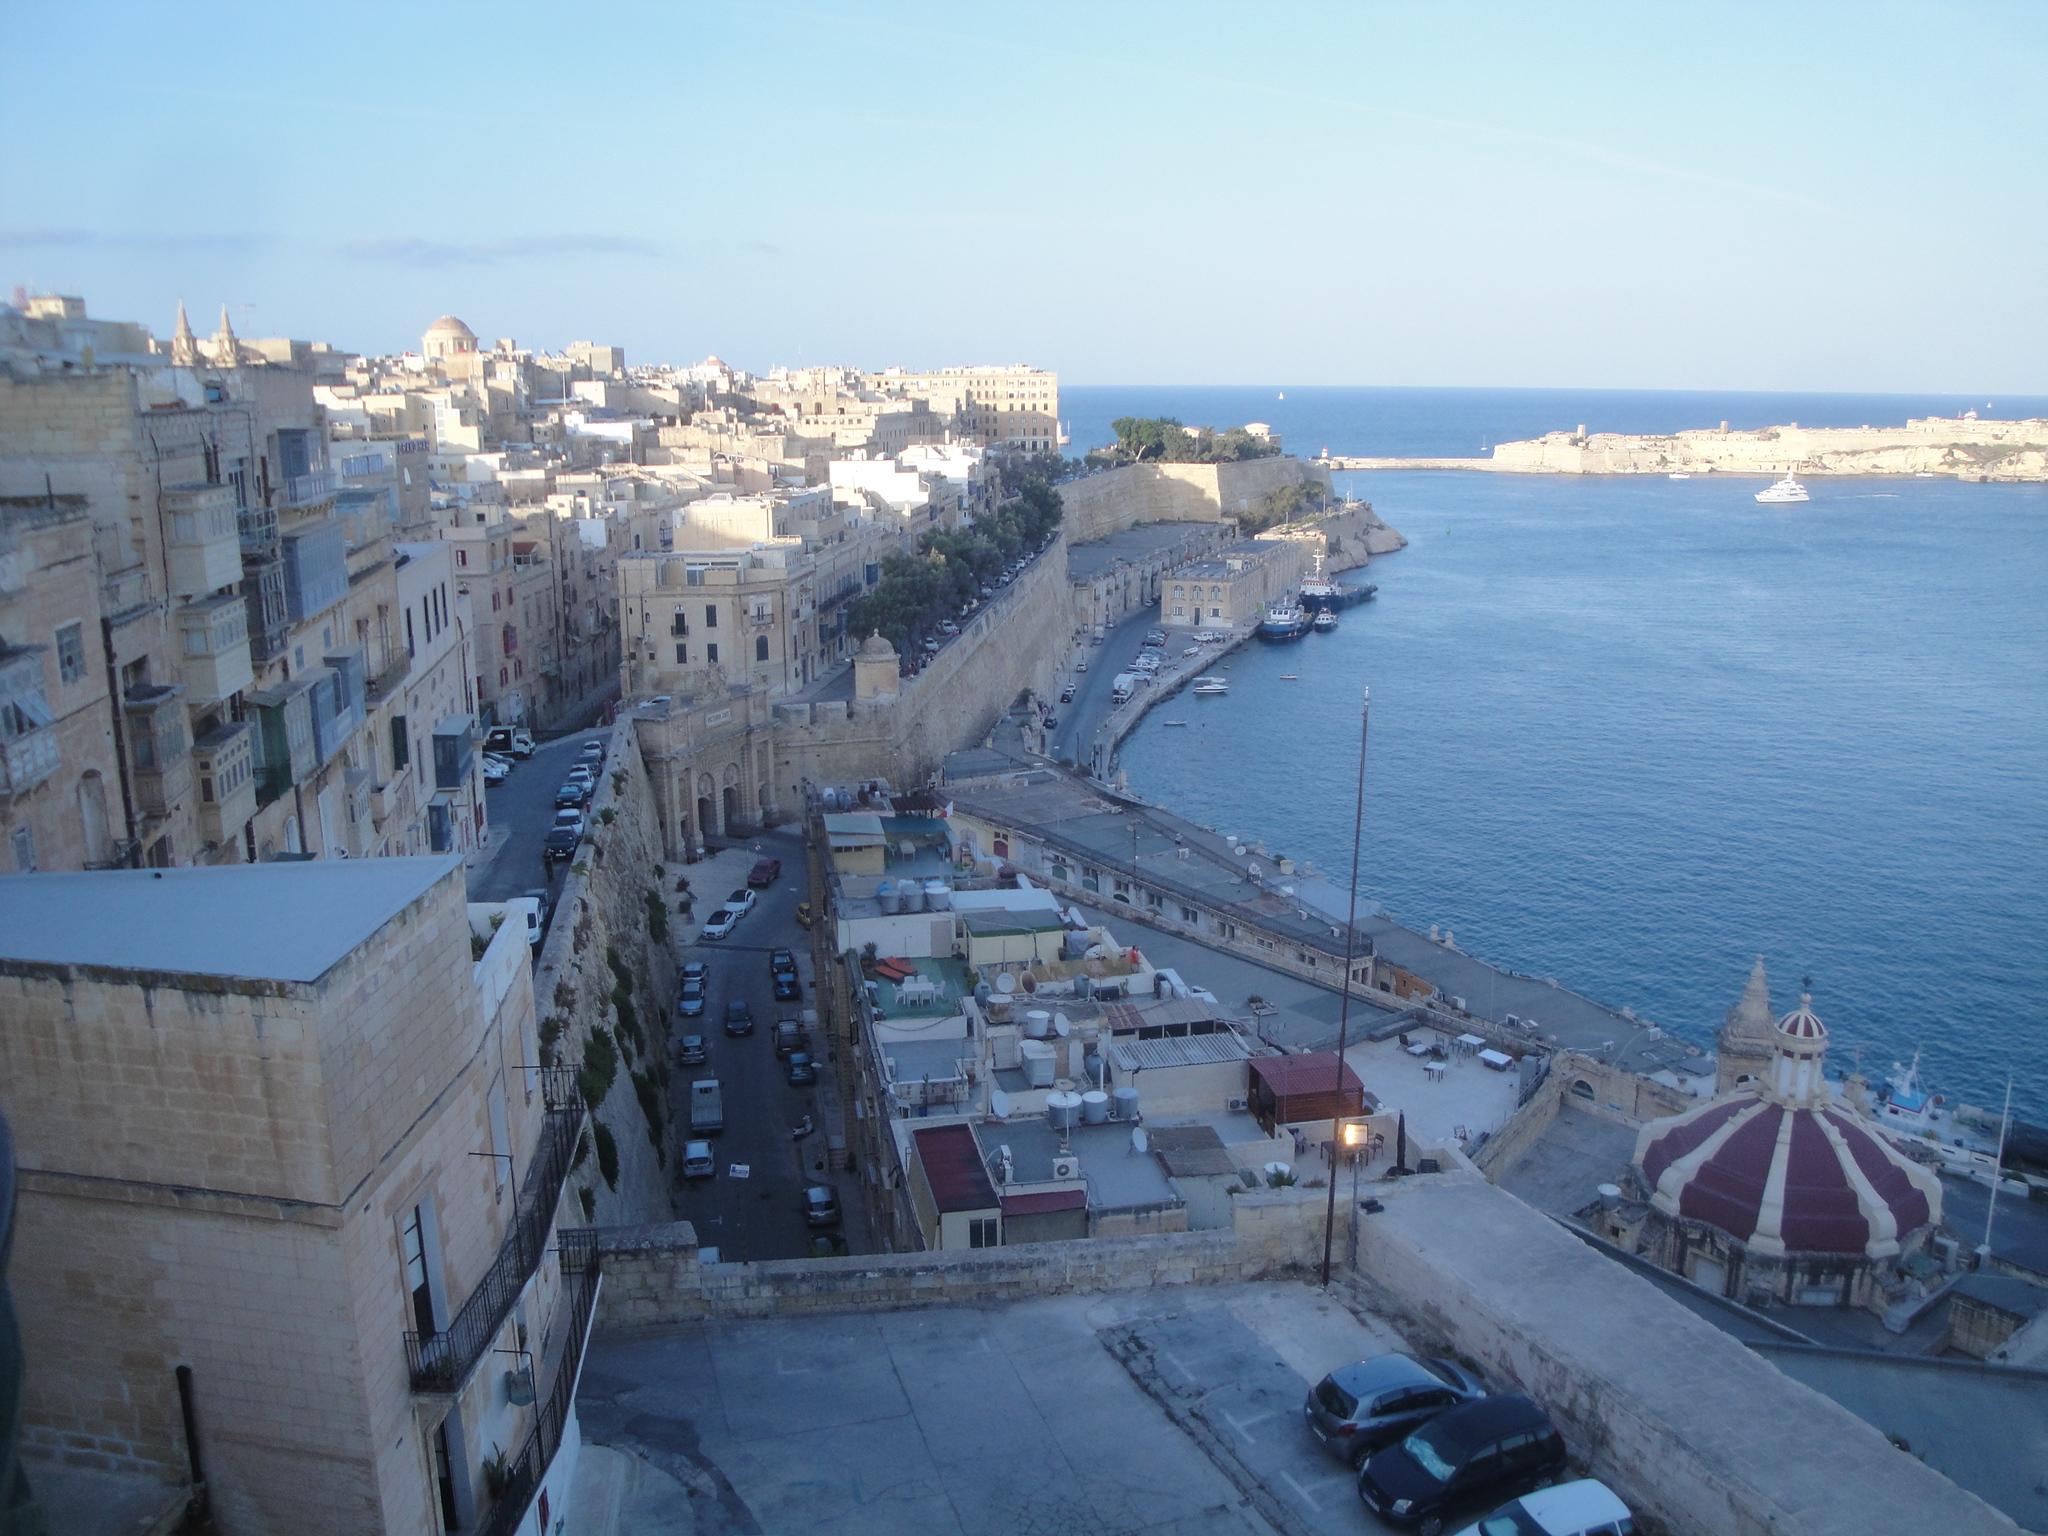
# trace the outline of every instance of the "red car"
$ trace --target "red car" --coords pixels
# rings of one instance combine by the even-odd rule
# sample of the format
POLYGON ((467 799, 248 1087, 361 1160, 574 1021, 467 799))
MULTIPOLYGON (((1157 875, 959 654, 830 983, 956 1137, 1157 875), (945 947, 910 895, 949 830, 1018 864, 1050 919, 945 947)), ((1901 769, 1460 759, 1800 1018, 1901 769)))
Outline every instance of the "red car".
POLYGON ((747 883, 750 887, 765 888, 773 884, 779 877, 781 868, 779 858, 765 857, 756 861, 748 876, 747 883))

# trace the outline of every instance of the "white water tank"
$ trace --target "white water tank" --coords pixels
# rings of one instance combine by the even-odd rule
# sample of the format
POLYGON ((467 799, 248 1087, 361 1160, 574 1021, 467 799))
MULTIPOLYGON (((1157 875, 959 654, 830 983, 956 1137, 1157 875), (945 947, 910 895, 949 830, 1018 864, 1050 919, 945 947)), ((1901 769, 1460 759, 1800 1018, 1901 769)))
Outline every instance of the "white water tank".
POLYGON ((1134 1086, 1122 1085, 1113 1090, 1113 1110, 1115 1119, 1134 1122, 1139 1116, 1140 1096, 1138 1091, 1134 1086))
POLYGON ((1053 1047, 1040 1040, 1026 1039, 1019 1043, 1020 1061, 1030 1086, 1034 1088, 1050 1088, 1055 1080, 1055 1064, 1053 1047))
POLYGON ((1091 1125, 1105 1124, 1109 1117, 1109 1096, 1100 1090, 1090 1090, 1081 1094, 1081 1108, 1083 1123, 1091 1125))
POLYGON ((926 910, 941 911, 949 910, 951 906, 951 888, 941 879, 928 879, 923 886, 926 910))
POLYGON ((1024 1012, 1024 1029, 1027 1036, 1036 1039, 1045 1039, 1053 1034, 1052 1014, 1046 1009, 1029 1009, 1024 1012))
POLYGON ((875 892, 875 898, 879 912, 885 915, 892 914, 897 911, 894 881, 885 878, 878 883, 875 892))
POLYGON ((1056 1133, 1070 1134, 1078 1122, 1082 1103, 1081 1095, 1068 1091, 1055 1091, 1047 1096, 1047 1115, 1049 1123, 1056 1133))

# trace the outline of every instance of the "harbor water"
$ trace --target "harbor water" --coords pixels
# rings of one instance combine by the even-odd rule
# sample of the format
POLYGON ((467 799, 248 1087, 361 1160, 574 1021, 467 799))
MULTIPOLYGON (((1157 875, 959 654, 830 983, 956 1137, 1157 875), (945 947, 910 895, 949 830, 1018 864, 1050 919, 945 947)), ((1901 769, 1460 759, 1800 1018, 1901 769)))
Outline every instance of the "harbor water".
MULTIPOLYGON (((1780 1011, 1793 1005, 1805 974, 1836 1041, 1830 1066, 1880 1076, 1920 1047, 1928 1085, 1995 1110, 2012 1072, 2016 1115, 2048 1122, 2048 1019, 2038 978, 2048 924, 2048 488, 1916 479, 1811 479, 1809 504, 1772 508, 1751 499, 1762 478, 1582 478, 1447 472, 1342 476, 1412 542, 1371 567, 1377 600, 1344 610, 1338 631, 1233 654, 1229 695, 1176 704, 1189 729, 1141 726, 1120 756, 1134 790, 1218 828, 1312 861, 1341 882, 1348 858, 1359 688, 1374 690, 1363 894, 1412 926, 1452 929, 1460 947, 1501 966, 1544 975, 1705 1044, 1761 951, 1780 1011)), ((1333 452, 1429 453, 1444 444, 1375 434, 1369 391, 1321 391, 1354 398, 1348 432, 1341 403, 1321 402, 1333 452)), ((1091 394, 1115 395, 1109 414, 1168 413, 1227 426, 1260 392, 1234 391, 1236 410, 1190 411, 1167 391, 1065 391, 1078 423, 1091 394)), ((1900 420, 1939 401, 1881 407, 1838 396, 1846 424, 1900 420)), ((1655 431, 1664 396, 1586 424, 1655 431)), ((1781 419, 1829 420, 1806 396, 1781 419)), ((1496 440, 1546 429, 1517 422, 1496 440)))

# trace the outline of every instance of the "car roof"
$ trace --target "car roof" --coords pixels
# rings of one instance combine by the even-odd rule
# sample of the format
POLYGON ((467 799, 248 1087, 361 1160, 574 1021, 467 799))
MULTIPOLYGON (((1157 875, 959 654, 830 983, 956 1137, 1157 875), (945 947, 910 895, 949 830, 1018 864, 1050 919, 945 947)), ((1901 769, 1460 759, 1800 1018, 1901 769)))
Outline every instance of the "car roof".
POLYGON ((804 1196, 808 1201, 821 1196, 827 1198, 836 1199, 836 1192, 832 1187, 823 1185, 811 1185, 804 1189, 804 1196))
POLYGON ((685 1156, 692 1156, 702 1155, 707 1157, 711 1155, 710 1143, 706 1140, 692 1140, 685 1143, 685 1156))
POLYGON ((1623 1501, 1599 1480, 1588 1478, 1561 1484, 1524 1495, 1520 1501, 1521 1507, 1545 1532, 1560 1536, 1574 1536, 1595 1526, 1631 1518, 1631 1512, 1623 1501))
POLYGON ((1440 1378, 1419 1360, 1405 1354, 1393 1353, 1364 1360, 1340 1367, 1330 1373, 1333 1379, 1348 1392, 1359 1397, 1403 1385, 1442 1385, 1440 1378))
POLYGON ((1428 1429, 1432 1441, 1453 1441, 1468 1447, 1497 1435, 1529 1429, 1553 1427, 1545 1411, 1531 1399, 1518 1393, 1473 1400, 1450 1408, 1430 1422, 1428 1429))

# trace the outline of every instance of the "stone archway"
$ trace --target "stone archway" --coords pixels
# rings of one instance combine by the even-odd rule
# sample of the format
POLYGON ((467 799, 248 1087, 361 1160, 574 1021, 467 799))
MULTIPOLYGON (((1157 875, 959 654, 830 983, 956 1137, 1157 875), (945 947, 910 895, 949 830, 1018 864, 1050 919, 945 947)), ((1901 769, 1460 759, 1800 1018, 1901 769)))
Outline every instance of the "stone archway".
POLYGON ((728 763, 723 772, 723 783, 720 793, 723 825, 727 835, 731 835, 743 820, 744 810, 738 768, 728 763))
POLYGON ((717 818, 717 794, 715 782, 708 774, 699 774, 697 783, 696 804, 697 838, 700 845, 710 837, 723 830, 717 818))

